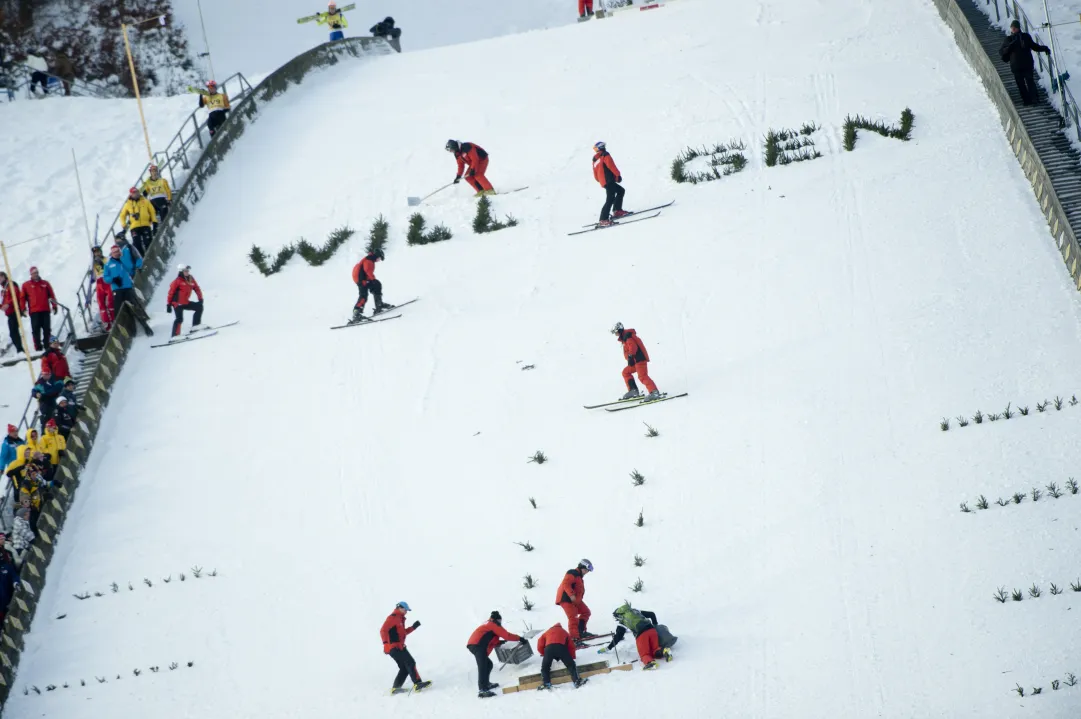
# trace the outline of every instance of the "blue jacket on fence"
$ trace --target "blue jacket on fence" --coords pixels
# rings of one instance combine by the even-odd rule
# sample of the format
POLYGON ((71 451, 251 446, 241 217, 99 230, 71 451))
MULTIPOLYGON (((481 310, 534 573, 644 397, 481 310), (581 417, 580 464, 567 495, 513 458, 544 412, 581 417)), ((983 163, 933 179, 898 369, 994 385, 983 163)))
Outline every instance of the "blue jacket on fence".
POLYGON ((5 560, 0 560, 0 611, 6 612, 9 604, 14 594, 15 587, 19 584, 19 576, 18 571, 13 564, 5 560))
POLYGON ((111 258, 105 264, 103 273, 103 277, 113 290, 120 289, 129 289, 133 287, 132 278, 122 260, 111 258))
POLYGON ((17 458, 17 448, 23 444, 23 440, 13 438, 9 436, 5 436, 0 446, 0 468, 0 472, 6 469, 9 464, 17 458))

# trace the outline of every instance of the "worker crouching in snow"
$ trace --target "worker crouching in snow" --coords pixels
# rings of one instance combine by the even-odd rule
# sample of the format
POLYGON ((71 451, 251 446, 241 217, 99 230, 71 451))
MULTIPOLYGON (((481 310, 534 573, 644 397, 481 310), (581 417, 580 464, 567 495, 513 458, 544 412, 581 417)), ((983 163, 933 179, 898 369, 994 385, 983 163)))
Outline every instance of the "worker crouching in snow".
POLYGON ((671 634, 665 626, 659 624, 655 613, 645 610, 636 610, 629 603, 625 603, 613 612, 613 616, 619 624, 611 642, 607 646, 600 649, 597 653, 606 653, 614 649, 616 645, 622 641, 628 629, 635 638, 637 648, 644 670, 657 669, 656 660, 662 658, 669 662, 673 658, 670 648, 679 639, 671 634))

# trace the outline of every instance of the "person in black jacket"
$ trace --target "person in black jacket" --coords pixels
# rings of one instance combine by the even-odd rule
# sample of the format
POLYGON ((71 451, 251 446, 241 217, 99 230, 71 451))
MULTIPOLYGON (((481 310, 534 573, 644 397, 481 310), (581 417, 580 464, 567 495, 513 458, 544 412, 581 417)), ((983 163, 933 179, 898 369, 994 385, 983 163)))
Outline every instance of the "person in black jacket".
POLYGON ((382 21, 371 27, 370 31, 374 37, 383 37, 389 40, 392 39, 396 40, 400 38, 402 30, 395 27, 395 22, 393 17, 388 16, 382 21))
POLYGON ((1038 100, 1037 86, 1034 76, 1034 62, 1031 52, 1035 51, 1050 54, 1050 49, 1034 41, 1028 33, 1022 32, 1019 21, 1015 20, 1011 23, 1010 34, 1005 40, 1000 50, 1002 60, 1009 63, 1019 89, 1023 105, 1027 106, 1036 104, 1038 100))

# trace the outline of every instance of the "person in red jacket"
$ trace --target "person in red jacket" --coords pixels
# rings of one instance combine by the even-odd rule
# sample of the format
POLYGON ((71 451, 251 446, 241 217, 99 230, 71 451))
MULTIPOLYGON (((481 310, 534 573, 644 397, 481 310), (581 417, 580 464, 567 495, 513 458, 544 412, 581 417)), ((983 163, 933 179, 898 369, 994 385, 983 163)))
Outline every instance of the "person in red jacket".
POLYGON ((175 337, 179 335, 183 324, 183 310, 194 310, 193 324, 191 332, 196 332, 200 327, 203 310, 203 296, 201 290, 195 278, 191 275, 190 266, 182 263, 178 267, 178 274, 169 287, 167 302, 167 311, 175 314, 171 336, 175 337), (195 302, 190 302, 193 291, 199 299, 195 302))
POLYGON ((402 686, 407 676, 411 677, 414 683, 413 690, 418 691, 430 686, 431 682, 422 680, 417 670, 415 661, 405 646, 405 638, 422 625, 418 620, 409 627, 405 627, 405 614, 411 609, 406 602, 400 601, 384 622, 380 630, 380 634, 383 644, 384 653, 390 655, 399 668, 390 694, 395 694, 403 691, 402 686))
POLYGON ((537 653, 542 656, 541 672, 542 676, 542 683, 538 690, 551 689, 551 666, 554 660, 561 661, 570 673, 576 688, 589 681, 579 677, 575 661, 576 649, 570 635, 558 622, 541 635, 537 643, 537 653))
POLYGON ((21 305, 21 295, 18 284, 10 280, 5 272, 0 271, 0 289, 2 293, 0 297, 0 304, 7 318, 10 340, 18 355, 23 352, 22 340, 19 325, 19 315, 17 310, 21 305))
POLYGON ((593 157, 593 171, 595 179, 606 190, 606 200, 601 210, 599 226, 610 226, 613 218, 617 219, 630 214, 622 209, 623 200, 626 190, 618 183, 622 181, 621 174, 613 159, 606 149, 606 144, 602 141, 598 141, 593 147, 595 153, 593 157))
POLYGON ((571 637, 576 642, 593 635, 585 630, 591 613, 584 601, 584 576, 593 570, 593 566, 588 559, 582 559, 575 568, 567 571, 557 591, 556 604, 562 608, 567 617, 571 637))
POLYGON ((382 298, 382 286, 380 281, 375 278, 375 263, 384 260, 385 256, 383 250, 375 250, 368 253, 362 261, 355 265, 352 271, 353 282, 358 286, 359 296, 354 308, 350 324, 363 321, 363 311, 370 293, 375 297, 375 307, 373 311, 373 317, 395 307, 394 305, 384 302, 382 298))
POLYGON ((498 611, 492 611, 488 621, 478 627, 470 636, 467 642, 467 648, 474 657, 478 668, 478 679, 479 697, 490 697, 495 695, 491 690, 500 684, 490 682, 490 674, 494 665, 489 657, 492 650, 499 645, 507 641, 517 641, 525 644, 529 641, 502 628, 502 617, 498 611))
POLYGON ((31 323, 34 346, 37 351, 42 350, 51 334, 51 319, 49 313, 56 314, 59 308, 54 291, 50 283, 40 278, 38 267, 30 267, 30 280, 23 284, 23 310, 28 312, 31 323))
POLYGON ((489 154, 477 144, 467 142, 461 143, 455 140, 448 140, 445 149, 454 154, 457 164, 457 174, 454 180, 454 184, 459 183, 463 177, 463 170, 468 166, 469 170, 464 173, 465 180, 476 190, 476 196, 489 195, 494 195, 495 191, 485 175, 489 160, 489 154))
POLYGON ((622 324, 617 322, 611 331, 617 338, 623 346, 623 353, 628 365, 623 368, 622 375, 628 391, 620 399, 627 400, 640 397, 640 393, 633 376, 636 373, 649 392, 644 399, 649 400, 656 399, 662 396, 648 373, 649 354, 634 329, 625 329, 622 324))
POLYGON ((42 372, 47 371, 51 372, 52 376, 60 380, 70 376, 71 372, 67 360, 61 350, 61 342, 55 337, 51 337, 49 345, 41 359, 41 368, 42 372))

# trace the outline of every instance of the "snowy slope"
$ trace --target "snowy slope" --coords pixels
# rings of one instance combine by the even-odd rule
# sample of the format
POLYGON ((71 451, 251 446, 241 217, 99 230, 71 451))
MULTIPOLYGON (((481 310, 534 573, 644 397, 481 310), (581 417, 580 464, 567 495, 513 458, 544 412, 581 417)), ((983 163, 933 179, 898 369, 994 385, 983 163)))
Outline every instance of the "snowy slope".
MULTIPOLYGON (((346 15, 350 25, 347 36, 368 36, 370 27, 389 15, 403 31, 402 50, 410 51, 575 23, 577 17, 577 0, 513 0, 509 2, 492 2, 488 0, 458 0, 451 2, 436 0, 412 0, 406 3, 395 0, 366 0, 346 15)), ((239 71, 249 76, 272 71, 296 55, 328 39, 326 28, 314 24, 298 25, 295 19, 326 10, 326 2, 319 0, 232 0, 227 3, 202 2, 203 18, 217 77, 225 77, 239 71)), ((174 12, 187 28, 190 45, 196 54, 206 51, 197 0, 173 0, 174 12)), ((476 69, 459 68, 462 77, 477 78, 476 69)))
MULTIPOLYGON (((78 158, 91 235, 94 231, 95 217, 100 214, 100 234, 104 234, 127 196, 127 190, 148 162, 135 100, 98 100, 82 98, 60 98, 0 104, 0 121, 6 130, 0 134, 0 150, 4 171, 0 179, 0 211, 13 272, 18 283, 28 279, 30 266, 37 265, 43 277, 51 282, 61 302, 75 310, 77 289, 90 263, 90 252, 72 159, 72 149, 78 158), (24 244, 19 243, 44 235, 49 237, 24 244)), ((144 105, 153 148, 164 148, 197 103, 189 96, 147 99, 144 105)), ((28 376, 24 368, 0 368, 0 404, 7 404, 21 412, 29 393, 28 376)), ((7 330, 5 324, 0 344, 7 345, 7 330)))
MULTIPOLYGON (((1049 688, 1077 665, 1079 593, 1047 594, 1075 579, 1080 494, 963 514, 956 507, 1068 478, 1081 406, 940 432, 938 419, 1078 393, 1081 310, 1038 209, 978 82, 929 4, 773 0, 736 6, 685 0, 652 13, 392 57, 314 77, 264 111, 230 155, 185 229, 181 254, 207 292, 207 321, 242 320, 213 339, 155 351, 139 340, 120 379, 51 570, 6 717, 289 716, 520 717, 640 715, 706 717, 1076 717, 1081 687, 1049 688), (466 637, 495 608, 512 630, 547 627, 564 616, 551 602, 562 573, 584 555, 596 564, 586 595, 598 632, 624 597, 657 612, 680 638, 676 662, 652 674, 614 674, 552 696, 504 696, 478 705, 466 637), (463 186, 439 195, 423 211, 457 235, 445 244, 407 248, 405 198, 449 182, 455 168, 441 146, 451 136, 485 145, 495 187, 531 186, 493 204, 523 224, 487 237, 470 233, 473 206, 463 186), (767 169, 756 150, 745 173, 698 187, 672 186, 667 166, 683 146, 740 138, 755 149, 768 129, 818 122, 821 160, 767 169), (392 323, 333 332, 356 298, 347 275, 377 214, 389 217, 393 238, 379 271, 389 302, 423 296, 392 323), (653 357, 650 372, 664 390, 690 390, 690 398, 610 416, 580 408, 622 393, 620 349, 606 331, 617 319, 639 330, 653 357), (628 186, 627 206, 676 199, 657 220, 570 239, 564 233, 595 216, 602 196, 589 171, 590 145, 606 139, 628 186), (433 690, 421 696, 386 697, 394 671, 375 635, 384 616, 403 598, 423 625, 408 642, 433 690), (317 243, 343 222, 361 231, 335 258, 317 270, 296 259, 280 275, 264 279, 245 259, 253 242, 271 252, 302 235, 317 243), (860 134, 856 153, 842 152, 840 123, 850 111, 894 121, 906 105, 917 115, 912 143, 860 134), (630 55, 624 92, 603 92, 592 80, 618 47, 630 55), (461 90, 462 68, 486 67, 484 102, 461 90), (991 593, 1035 583, 1045 596, 999 605, 991 593), (23 696, 23 688, 68 681, 72 688, 23 696), (1015 682, 1045 691, 1025 700, 1010 692, 1015 682), (539 448, 551 458, 540 467, 525 460, 539 448), (192 565, 219 573, 194 580, 192 565), (371 97, 402 98, 372 109, 371 97), (643 420, 661 432, 646 440, 643 420)), ((153 299, 157 327, 167 327, 161 291, 153 299)))

